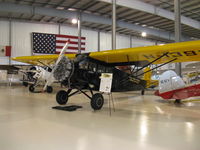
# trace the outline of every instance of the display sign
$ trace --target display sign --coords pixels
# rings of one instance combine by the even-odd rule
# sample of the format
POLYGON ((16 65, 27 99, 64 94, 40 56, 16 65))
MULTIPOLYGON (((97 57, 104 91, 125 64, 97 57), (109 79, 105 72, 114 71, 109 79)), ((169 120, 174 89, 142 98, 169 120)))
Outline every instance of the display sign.
POLYGON ((102 73, 100 78, 101 78, 100 88, 99 91, 101 92, 110 93, 111 91, 112 86, 112 82, 113 74, 111 73, 102 73))
POLYGON ((0 82, 5 81, 7 81, 7 71, 5 70, 0 70, 0 82))

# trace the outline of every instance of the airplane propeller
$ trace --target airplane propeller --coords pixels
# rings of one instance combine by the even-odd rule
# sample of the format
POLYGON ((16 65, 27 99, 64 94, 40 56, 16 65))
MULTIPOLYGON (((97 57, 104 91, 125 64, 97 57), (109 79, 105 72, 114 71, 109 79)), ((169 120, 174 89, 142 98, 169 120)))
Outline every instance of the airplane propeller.
POLYGON ((44 92, 47 88, 49 86, 56 80, 61 81, 70 76, 72 68, 73 68, 73 64, 72 64, 71 60, 64 55, 66 51, 66 49, 67 49, 70 42, 70 40, 68 40, 61 51, 57 60, 49 76, 43 89, 44 92))

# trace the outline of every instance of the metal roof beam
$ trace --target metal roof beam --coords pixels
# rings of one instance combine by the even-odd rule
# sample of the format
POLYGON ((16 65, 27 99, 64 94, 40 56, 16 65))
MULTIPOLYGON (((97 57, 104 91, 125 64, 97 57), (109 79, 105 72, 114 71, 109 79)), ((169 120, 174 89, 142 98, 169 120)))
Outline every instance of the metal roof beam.
MULTIPOLYGON (((0 12, 18 13, 22 13, 32 15, 39 15, 51 17, 55 17, 68 19, 77 18, 78 14, 79 13, 75 11, 71 11, 65 10, 65 11, 54 9, 56 8, 48 8, 24 5, 9 3, 0 2, 0 12)), ((121 28, 124 28, 135 31, 140 33, 144 31, 148 33, 147 34, 151 35, 156 36, 159 38, 162 38, 170 40, 174 40, 174 34, 166 31, 156 29, 152 29, 147 27, 143 27, 138 25, 133 24, 122 21, 117 21, 117 26, 121 28)), ((83 11, 82 16, 82 21, 100 24, 111 25, 112 23, 111 19, 105 17, 92 14, 84 13, 83 11)), ((190 38, 188 37, 183 36, 183 40, 190 40, 190 38)))
POLYGON ((98 4, 99 2, 100 1, 96 1, 90 0, 89 2, 82 6, 81 10, 83 11, 89 9, 90 7, 94 7, 93 6, 98 4))
MULTIPOLYGON (((174 13, 161 8, 155 6, 147 3, 136 0, 119 0, 115 3, 117 3, 117 5, 122 6, 133 9, 141 11, 155 15, 157 15, 174 21, 175 20, 174 13)), ((189 18, 190 17, 181 16, 181 23, 197 29, 200 29, 200 22, 196 20, 189 18)), ((112 3, 112 0, 98 0, 102 2, 112 3)))

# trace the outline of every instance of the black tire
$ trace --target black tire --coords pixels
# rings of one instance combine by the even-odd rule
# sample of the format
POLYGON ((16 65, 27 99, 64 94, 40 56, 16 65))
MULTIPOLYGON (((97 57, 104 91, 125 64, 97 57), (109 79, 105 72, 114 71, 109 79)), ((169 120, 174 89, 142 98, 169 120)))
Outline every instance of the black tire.
POLYGON ((141 95, 144 95, 145 94, 145 90, 142 90, 141 93, 141 95))
POLYGON ((22 86, 28 87, 28 83, 26 82, 21 83, 24 85, 22 86))
POLYGON ((63 105, 67 103, 68 99, 68 92, 64 91, 65 90, 60 90, 56 95, 56 100, 58 104, 63 105))
POLYGON ((176 104, 181 104, 181 99, 177 99, 173 102, 176 104))
POLYGON ((90 103, 92 108, 95 110, 100 110, 102 107, 104 103, 104 99, 102 95, 103 94, 97 93, 93 95, 90 103))
POLYGON ((29 91, 32 92, 34 92, 35 88, 34 85, 30 85, 29 87, 29 91))
POLYGON ((53 91, 53 90, 52 86, 47 86, 47 93, 52 93, 53 91))

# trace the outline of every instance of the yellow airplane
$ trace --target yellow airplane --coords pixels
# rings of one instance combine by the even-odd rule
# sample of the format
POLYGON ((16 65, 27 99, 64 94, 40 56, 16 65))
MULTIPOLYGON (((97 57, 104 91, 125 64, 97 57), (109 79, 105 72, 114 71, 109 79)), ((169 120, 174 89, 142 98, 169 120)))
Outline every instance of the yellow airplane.
POLYGON ((143 78, 146 82, 146 88, 153 88, 157 86, 158 86, 158 80, 154 80, 150 79, 152 78, 152 72, 150 68, 151 67, 146 67, 145 69, 144 67, 144 72, 146 72, 143 77, 143 78))
MULTIPOLYGON (((100 83, 100 78, 101 73, 113 73, 112 87, 112 91, 120 91, 139 90, 144 91, 146 85, 146 81, 142 79, 142 75, 149 72, 149 70, 142 73, 138 73, 143 69, 152 64, 161 64, 156 67, 151 69, 151 71, 166 64, 171 63, 191 61, 200 61, 200 40, 198 41, 192 41, 153 46, 131 48, 112 50, 103 51, 99 52, 92 52, 84 54, 66 54, 62 56, 54 55, 27 56, 17 57, 13 58, 13 60, 31 64, 41 66, 49 66, 52 64, 56 64, 51 73, 54 78, 59 81, 68 88, 68 91, 62 90, 57 93, 56 97, 56 101, 60 104, 67 104, 68 98, 79 92, 80 92, 87 96, 90 100, 91 107, 95 110, 101 109, 104 103, 103 95, 100 93, 93 94, 93 90, 98 90, 100 83), (138 66, 139 69, 137 69, 130 74, 122 71, 116 68, 116 66, 123 66, 125 65, 133 65, 138 66), (91 96, 84 91, 84 89, 89 89, 91 93, 91 96), (72 89, 76 89, 77 90, 72 92, 72 89), (59 58, 59 61, 55 61, 59 58)), ((48 82, 46 86, 49 86, 48 82)))

